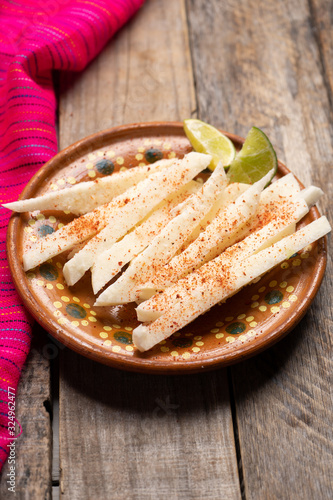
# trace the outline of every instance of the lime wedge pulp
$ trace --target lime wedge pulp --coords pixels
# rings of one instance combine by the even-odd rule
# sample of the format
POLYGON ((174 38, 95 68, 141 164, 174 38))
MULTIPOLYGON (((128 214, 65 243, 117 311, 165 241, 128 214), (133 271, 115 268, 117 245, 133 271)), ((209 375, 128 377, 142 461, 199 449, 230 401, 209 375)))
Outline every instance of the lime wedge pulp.
POLYGON ((184 130, 195 151, 212 155, 213 158, 209 167, 213 171, 220 160, 224 166, 229 166, 235 157, 236 151, 234 145, 231 140, 214 127, 198 119, 186 119, 184 122, 184 130))
POLYGON ((251 184, 259 180, 272 169, 274 169, 273 177, 277 171, 278 165, 277 157, 273 147, 266 135, 258 127, 252 127, 249 132, 246 138, 242 148, 233 160, 227 173, 230 182, 235 182, 251 184))

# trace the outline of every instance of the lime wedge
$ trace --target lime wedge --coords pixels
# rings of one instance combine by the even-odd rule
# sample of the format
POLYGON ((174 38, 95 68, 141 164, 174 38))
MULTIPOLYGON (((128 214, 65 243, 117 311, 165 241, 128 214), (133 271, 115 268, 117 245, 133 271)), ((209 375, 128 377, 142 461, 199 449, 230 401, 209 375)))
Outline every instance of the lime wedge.
POLYGON ((212 155, 213 158, 209 167, 213 171, 220 160, 224 166, 229 166, 235 157, 236 151, 234 146, 230 139, 224 135, 218 130, 212 126, 198 119, 188 119, 184 121, 184 130, 194 149, 198 152, 212 155))
POLYGON ((277 157, 274 148, 263 131, 256 127, 252 127, 247 136, 241 150, 232 162, 227 173, 230 182, 235 182, 251 184, 259 180, 272 169, 274 169, 273 177, 277 171, 278 165, 277 157))

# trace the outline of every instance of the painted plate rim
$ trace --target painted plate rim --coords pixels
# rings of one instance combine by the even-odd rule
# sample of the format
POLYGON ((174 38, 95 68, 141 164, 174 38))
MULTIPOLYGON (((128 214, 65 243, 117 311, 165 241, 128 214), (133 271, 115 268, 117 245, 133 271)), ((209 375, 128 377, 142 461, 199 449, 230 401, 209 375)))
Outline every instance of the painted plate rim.
MULTIPOLYGON (((326 237, 319 239, 320 251, 313 272, 311 284, 306 293, 286 321, 279 325, 271 327, 248 345, 239 345, 230 352, 217 354, 201 359, 177 361, 169 358, 165 361, 143 358, 131 358, 120 353, 115 353, 73 336, 67 329, 65 325, 60 326, 55 320, 51 312, 41 308, 30 289, 26 285, 26 277, 17 254, 16 241, 18 241, 18 227, 20 219, 20 214, 13 213, 8 226, 7 237, 7 253, 9 265, 15 286, 25 306, 38 323, 58 341, 80 354, 84 356, 107 365, 124 370, 157 374, 171 374, 194 373, 230 365, 248 358, 263 351, 280 340, 292 330, 303 317, 310 306, 320 286, 325 272, 327 257, 327 241, 326 237)), ((20 199, 28 198, 30 193, 42 182, 60 167, 66 167, 84 154, 90 153, 106 144, 110 139, 116 136, 120 139, 125 136, 138 137, 144 139, 144 134, 153 128, 156 133, 166 134, 171 133, 185 136, 182 122, 143 122, 114 127, 91 135, 76 142, 60 152, 43 166, 31 179, 20 195, 20 199)), ((244 139, 234 134, 221 130, 237 146, 243 143, 244 139)), ((278 171, 282 176, 287 174, 291 171, 279 160, 278 165, 278 171)), ((320 217, 319 211, 315 207, 310 210, 312 221, 320 217)), ((298 181, 303 188, 302 183, 298 181)))

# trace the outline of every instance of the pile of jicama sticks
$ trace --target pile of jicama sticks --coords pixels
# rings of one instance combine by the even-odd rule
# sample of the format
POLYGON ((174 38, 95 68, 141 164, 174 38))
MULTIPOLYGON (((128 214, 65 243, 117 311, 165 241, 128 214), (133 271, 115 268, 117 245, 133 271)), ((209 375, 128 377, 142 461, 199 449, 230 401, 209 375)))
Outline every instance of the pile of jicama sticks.
POLYGON ((294 176, 290 173, 266 187, 272 176, 272 171, 253 185, 229 184, 222 164, 218 165, 204 183, 192 180, 210 164, 210 155, 192 152, 182 159, 162 160, 154 164, 116 173, 96 181, 83 182, 75 186, 35 198, 7 204, 6 207, 18 212, 41 210, 69 210, 78 217, 64 227, 32 244, 23 257, 24 270, 27 271, 66 250, 78 248, 64 266, 64 277, 69 286, 74 285, 90 268, 94 294, 101 292, 96 300, 95 306, 107 306, 137 301, 137 317, 143 323, 133 330, 133 341, 140 351, 146 351, 175 332, 218 303, 225 300, 281 262, 330 231, 330 226, 326 218, 322 217, 296 232, 296 223, 302 219, 323 193, 314 186, 301 190, 294 176))

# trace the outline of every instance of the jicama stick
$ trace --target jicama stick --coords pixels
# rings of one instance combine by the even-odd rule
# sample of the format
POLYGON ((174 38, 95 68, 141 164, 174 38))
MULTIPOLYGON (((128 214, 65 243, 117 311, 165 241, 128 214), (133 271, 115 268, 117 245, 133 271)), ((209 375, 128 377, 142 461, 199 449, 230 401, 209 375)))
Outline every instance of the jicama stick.
POLYGON ((180 329, 217 303, 224 301, 242 288, 309 244, 322 237, 332 229, 325 216, 321 217, 293 234, 284 238, 273 245, 246 259, 235 262, 227 268, 221 268, 218 258, 206 264, 196 272, 191 274, 184 278, 187 282, 187 295, 178 300, 170 300, 170 308, 159 318, 148 325, 139 325, 133 332, 133 341, 140 351, 146 351, 175 332, 180 329))
POLYGON ((129 188, 153 173, 169 166, 175 161, 164 159, 153 164, 138 167, 121 172, 117 172, 105 177, 97 179, 93 181, 81 182, 77 185, 62 189, 56 192, 48 192, 41 196, 29 199, 4 204, 3 206, 11 210, 18 212, 23 212, 39 210, 67 210, 76 215, 81 215, 89 212, 101 205, 108 203, 114 198, 125 192, 129 188))

